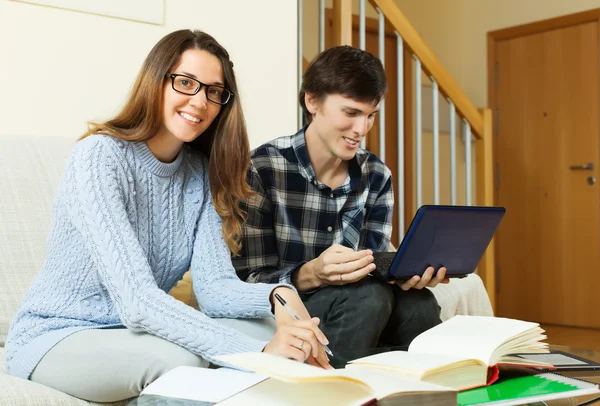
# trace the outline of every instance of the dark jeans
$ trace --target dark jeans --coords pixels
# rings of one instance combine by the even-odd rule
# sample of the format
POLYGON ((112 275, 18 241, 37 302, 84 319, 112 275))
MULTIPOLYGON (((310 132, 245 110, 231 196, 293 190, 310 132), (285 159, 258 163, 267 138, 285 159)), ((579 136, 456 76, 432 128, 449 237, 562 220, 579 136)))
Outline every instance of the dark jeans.
POLYGON ((350 348, 354 351, 382 346, 408 346, 413 339, 422 332, 440 323, 440 308, 432 292, 427 289, 412 289, 405 291, 395 285, 386 284, 371 277, 366 277, 359 282, 339 286, 327 286, 319 289, 315 292, 301 295, 307 309, 311 316, 319 317, 321 321, 320 328, 330 341, 329 347, 334 354, 338 351, 347 352, 350 348))

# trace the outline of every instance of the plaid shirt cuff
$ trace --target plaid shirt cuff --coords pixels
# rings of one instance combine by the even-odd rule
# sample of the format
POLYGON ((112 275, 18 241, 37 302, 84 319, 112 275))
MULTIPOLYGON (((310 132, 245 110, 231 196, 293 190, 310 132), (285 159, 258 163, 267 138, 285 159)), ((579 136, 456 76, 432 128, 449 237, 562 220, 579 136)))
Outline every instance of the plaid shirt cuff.
POLYGON ((318 287, 311 290, 301 292, 297 290, 297 289, 292 283, 291 277, 293 272, 297 270, 309 261, 304 261, 292 267, 287 268, 283 270, 284 272, 280 277, 279 283, 292 285, 301 297, 304 295, 309 295, 315 292, 322 287, 318 287))
POLYGON ((279 279, 279 283, 292 285, 293 287, 292 280, 292 273, 297 270, 307 262, 302 262, 298 264, 281 270, 280 278, 279 279))

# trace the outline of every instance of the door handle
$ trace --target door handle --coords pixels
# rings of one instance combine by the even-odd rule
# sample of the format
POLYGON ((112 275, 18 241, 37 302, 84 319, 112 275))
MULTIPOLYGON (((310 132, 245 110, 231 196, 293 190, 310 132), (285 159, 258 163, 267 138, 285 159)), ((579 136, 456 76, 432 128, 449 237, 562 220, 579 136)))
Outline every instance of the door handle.
POLYGON ((569 169, 574 170, 590 170, 590 171, 594 169, 594 164, 590 162, 590 163, 585 164, 581 165, 570 165, 569 169))

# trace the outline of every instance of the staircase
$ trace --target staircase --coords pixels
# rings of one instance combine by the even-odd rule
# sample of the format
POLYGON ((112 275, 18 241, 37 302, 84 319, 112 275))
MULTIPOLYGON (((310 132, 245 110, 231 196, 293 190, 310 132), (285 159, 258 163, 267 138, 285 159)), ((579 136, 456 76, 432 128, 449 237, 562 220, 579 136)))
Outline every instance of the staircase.
MULTIPOLYGON (((395 182, 394 232, 392 241, 397 247, 418 207, 424 204, 455 204, 489 206, 494 205, 494 190, 492 136, 492 113, 490 108, 477 109, 432 52, 393 0, 359 0, 359 10, 354 14, 352 0, 333 0, 331 8, 325 8, 326 0, 318 0, 319 31, 318 50, 335 45, 352 45, 378 55, 384 64, 390 89, 382 105, 379 118, 367 137, 365 147, 379 156, 392 171, 395 182), (376 12, 377 18, 366 18, 367 2, 376 12)), ((480 263, 477 271, 484 283, 493 306, 495 302, 494 242, 492 241, 480 263)), ((301 32, 299 36, 299 83, 307 62, 302 50, 306 35, 301 32)), ((298 0, 299 16, 303 16, 303 8, 310 4, 298 0)), ((304 26, 300 17, 299 26, 304 26)))

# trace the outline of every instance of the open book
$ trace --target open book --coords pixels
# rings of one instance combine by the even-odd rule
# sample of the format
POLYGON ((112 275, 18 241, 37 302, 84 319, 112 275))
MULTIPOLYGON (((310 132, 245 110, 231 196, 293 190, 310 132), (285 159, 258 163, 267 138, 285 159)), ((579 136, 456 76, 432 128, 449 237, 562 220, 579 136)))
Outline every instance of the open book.
MULTIPOLYGON (((509 355, 515 353, 548 353, 548 344, 542 342, 546 337, 539 324, 504 318, 469 316, 457 316, 423 333, 413 340, 408 351, 393 351, 350 361, 344 369, 326 370, 262 353, 233 354, 218 358, 229 364, 275 378, 261 383, 243 392, 244 400, 269 403, 266 399, 275 399, 274 404, 287 393, 297 393, 299 399, 309 398, 316 403, 332 389, 349 397, 339 404, 352 404, 351 398, 360 404, 369 399, 382 399, 403 397, 408 400, 407 395, 420 396, 421 401, 424 394, 442 397, 455 396, 455 391, 483 386, 495 382, 498 377, 498 366, 544 367, 551 370, 553 365, 509 355), (296 382, 304 385, 285 385, 281 382, 296 382), (273 386, 267 392, 267 386, 273 386)), ((233 405, 241 399, 237 395, 228 400, 233 405)), ((427 403, 436 401, 429 398, 427 403)))
POLYGON ((368 368, 385 371, 460 390, 482 386, 492 383, 498 379, 498 366, 541 367, 551 369, 555 368, 551 364, 509 355, 517 353, 549 353, 548 344, 542 342, 546 337, 543 330, 535 323, 503 318, 475 316, 455 316, 449 320, 424 332, 415 338, 407 351, 396 351, 379 354, 351 361, 346 368, 368 368))
POLYGON ((340 369, 328 370, 266 353, 242 353, 219 356, 217 358, 231 365, 274 378, 259 383, 223 401, 219 405, 228 406, 247 405, 308 406, 325 404, 348 405, 386 404, 395 405, 412 405, 416 404, 439 405, 456 404, 457 392, 449 388, 415 380, 407 379, 386 372, 368 369, 340 369))

